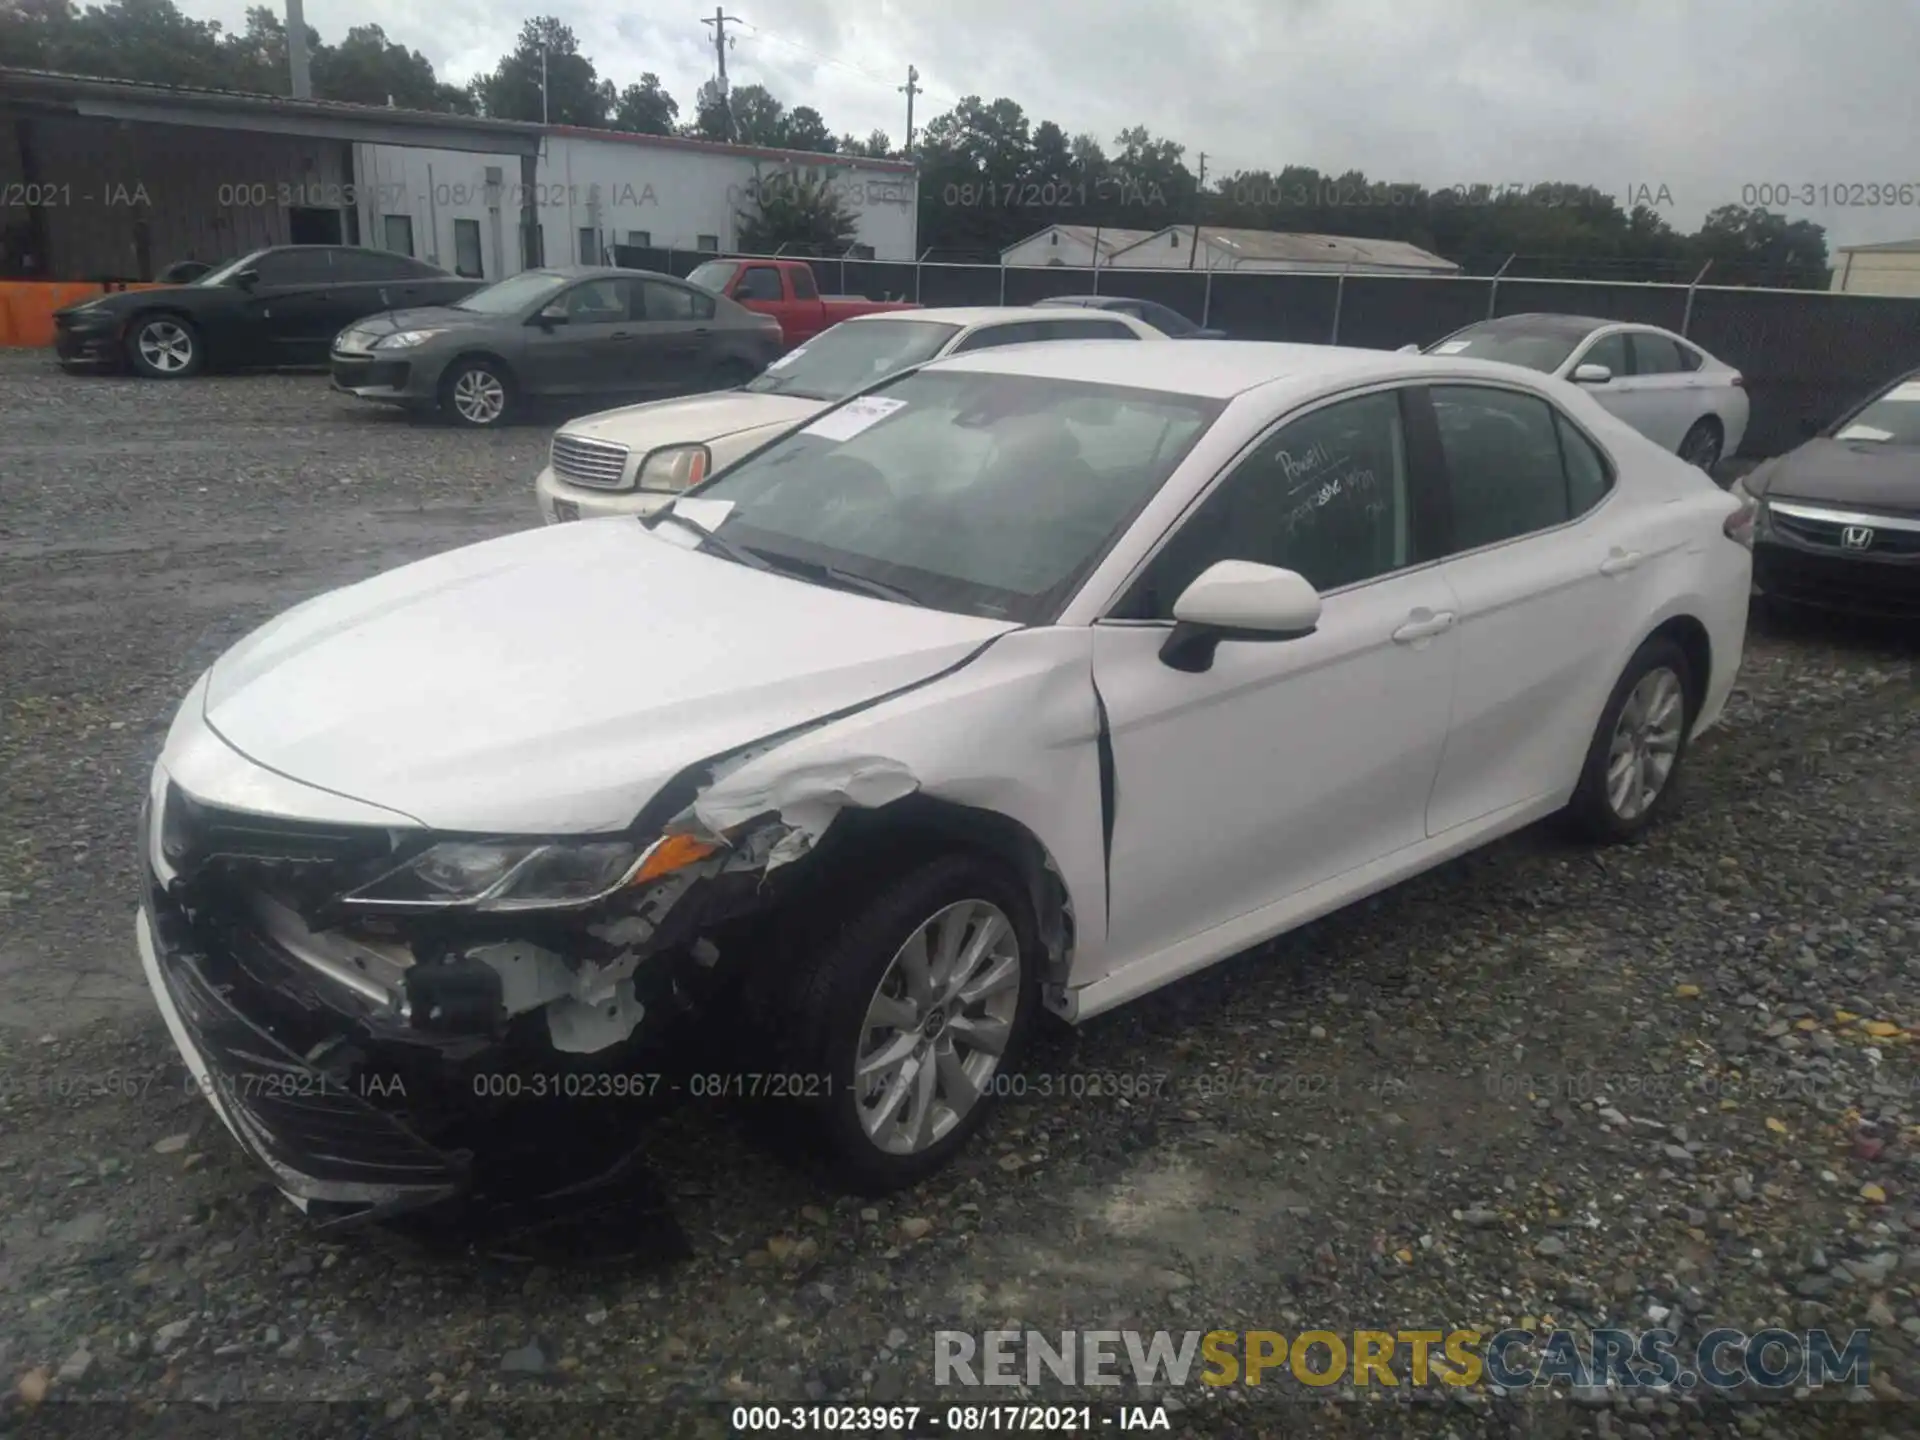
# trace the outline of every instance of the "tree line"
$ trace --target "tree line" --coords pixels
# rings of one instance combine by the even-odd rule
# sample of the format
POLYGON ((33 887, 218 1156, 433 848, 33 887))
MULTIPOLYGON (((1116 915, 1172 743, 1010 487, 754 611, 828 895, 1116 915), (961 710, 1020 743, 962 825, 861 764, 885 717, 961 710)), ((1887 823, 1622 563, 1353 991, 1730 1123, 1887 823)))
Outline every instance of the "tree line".
MULTIPOLYGON (((970 96, 927 122, 912 151, 920 170, 920 244, 938 259, 984 259, 1055 222, 1150 232, 1175 223, 1400 240, 1419 246, 1477 272, 1508 263, 1510 275, 1684 280, 1708 266, 1709 281, 1825 288, 1830 270, 1824 228, 1755 206, 1722 205, 1692 234, 1677 230, 1662 214, 1673 198, 1656 179, 1618 195, 1571 183, 1464 195, 1296 165, 1210 176, 1203 186, 1182 145, 1133 126, 1107 145, 1050 120, 1033 120, 1013 99, 970 96)), ((785 105, 761 85, 701 86, 688 114, 651 71, 623 86, 600 74, 568 25, 543 15, 525 21, 513 49, 464 87, 440 81, 425 56, 389 40, 378 25, 355 26, 334 46, 308 26, 309 71, 315 98, 658 135, 676 135, 850 157, 906 158, 886 132, 836 135, 814 107, 785 105)), ((251 8, 239 32, 187 16, 170 0, 113 0, 81 9, 70 0, 11 0, 0 12, 0 65, 199 87, 286 95, 290 75, 285 27, 273 9, 251 8)), ((742 231, 828 254, 851 243, 855 221, 828 188, 772 187, 742 231)))

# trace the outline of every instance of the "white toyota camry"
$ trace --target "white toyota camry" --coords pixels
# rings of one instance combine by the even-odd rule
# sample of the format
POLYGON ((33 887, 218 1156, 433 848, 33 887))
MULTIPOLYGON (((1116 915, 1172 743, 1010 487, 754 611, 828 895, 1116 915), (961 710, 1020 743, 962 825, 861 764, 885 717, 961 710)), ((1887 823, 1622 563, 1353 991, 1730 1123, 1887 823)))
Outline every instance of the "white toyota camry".
POLYGON ((1567 384, 1505 365, 1331 348, 1222 342, 1202 347, 1061 343, 959 355, 892 377, 719 474, 655 515, 538 528, 416 563, 297 606, 223 655, 186 696, 152 776, 137 940, 154 997, 210 1102, 289 1194, 309 1208, 386 1213, 477 1185, 475 1152, 503 1113, 547 1097, 570 1127, 587 1097, 632 1097, 648 1075, 704 1074, 692 1090, 787 1103, 844 1179, 867 1189, 912 1183, 948 1159, 979 1123, 1041 1007, 1078 1022, 1556 811, 1601 842, 1632 838, 1671 805, 1690 743, 1719 717, 1741 662, 1751 567, 1750 509, 1567 384))

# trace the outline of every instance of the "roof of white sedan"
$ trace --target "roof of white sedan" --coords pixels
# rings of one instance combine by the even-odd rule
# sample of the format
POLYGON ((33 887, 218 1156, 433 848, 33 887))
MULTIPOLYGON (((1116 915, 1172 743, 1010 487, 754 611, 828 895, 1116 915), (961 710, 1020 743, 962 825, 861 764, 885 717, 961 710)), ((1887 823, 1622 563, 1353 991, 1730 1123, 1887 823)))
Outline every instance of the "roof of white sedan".
POLYGON ((930 321, 967 327, 985 324, 1039 319, 1056 320, 1061 318, 1057 311, 1038 307, 995 306, 991 307, 934 307, 852 316, 842 324, 896 323, 903 321, 930 321))
POLYGON ((1313 383, 1337 377, 1358 380, 1459 376, 1480 371, 1491 377, 1513 378, 1518 367, 1456 356, 1439 358, 1354 347, 1225 340, 1180 345, 1174 356, 1165 347, 1126 345, 1100 340, 1054 341, 969 352, 929 362, 922 371, 961 370, 1072 380, 1224 400, 1269 383, 1291 379, 1313 383))

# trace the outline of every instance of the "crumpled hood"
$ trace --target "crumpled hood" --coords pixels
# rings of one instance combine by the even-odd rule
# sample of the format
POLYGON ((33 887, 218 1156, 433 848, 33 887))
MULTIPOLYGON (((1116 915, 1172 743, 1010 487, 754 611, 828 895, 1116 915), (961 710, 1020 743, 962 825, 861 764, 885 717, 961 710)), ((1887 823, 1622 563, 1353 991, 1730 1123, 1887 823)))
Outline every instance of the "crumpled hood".
POLYGON ((887 602, 762 572, 679 546, 627 518, 539 528, 451 552, 307 601, 253 633, 218 660, 210 673, 204 718, 228 744, 259 765, 319 788, 407 814, 433 829, 523 834, 607 831, 627 825, 661 786, 690 764, 933 677, 1016 625, 887 602))
POLYGON ((637 451, 667 444, 710 442, 752 429, 797 424, 828 408, 826 403, 794 397, 730 390, 683 398, 648 402, 593 414, 567 423, 560 433, 624 444, 637 451))
POLYGON ((1844 441, 1823 437, 1809 441, 1756 473, 1757 493, 1778 501, 1800 500, 1829 505, 1861 505, 1875 508, 1920 512, 1920 448, 1869 441, 1844 441))

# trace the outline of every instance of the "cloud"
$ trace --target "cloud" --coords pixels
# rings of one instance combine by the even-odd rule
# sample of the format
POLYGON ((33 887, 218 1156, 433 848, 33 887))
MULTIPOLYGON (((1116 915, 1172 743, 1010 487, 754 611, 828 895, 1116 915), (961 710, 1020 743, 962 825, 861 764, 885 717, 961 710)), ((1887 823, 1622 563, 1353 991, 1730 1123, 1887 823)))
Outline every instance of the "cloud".
MULTIPOLYGON (((1907 163, 1920 112, 1911 59, 1920 52, 1920 7, 1870 0, 1428 0, 1225 0, 1197 10, 1153 0, 968 0, 878 0, 865 6, 786 0, 779 7, 749 7, 727 60, 734 83, 763 83, 788 105, 813 105, 836 132, 904 134, 906 66, 921 70, 917 126, 966 94, 1014 97, 1030 115, 1109 142, 1118 130, 1138 123, 1208 156, 1209 174, 1295 163, 1438 185, 1570 180, 1623 196, 1629 186, 1666 187, 1676 203, 1667 218, 1688 230, 1714 205, 1741 202, 1754 185, 1828 186, 1829 204, 1785 209, 1827 226, 1835 243, 1920 236, 1920 206, 1834 205, 1834 187, 1860 182, 1920 185, 1920 166, 1907 163)), ((615 14, 577 0, 552 0, 601 72, 622 86, 653 70, 689 114, 697 88, 713 71, 711 32, 694 8, 615 14)), ((483 0, 453 9, 405 0, 337 0, 307 17, 331 41, 355 24, 376 23, 456 81, 492 67, 532 11, 483 0)), ((185 0, 188 13, 239 28, 249 0, 185 0)))

